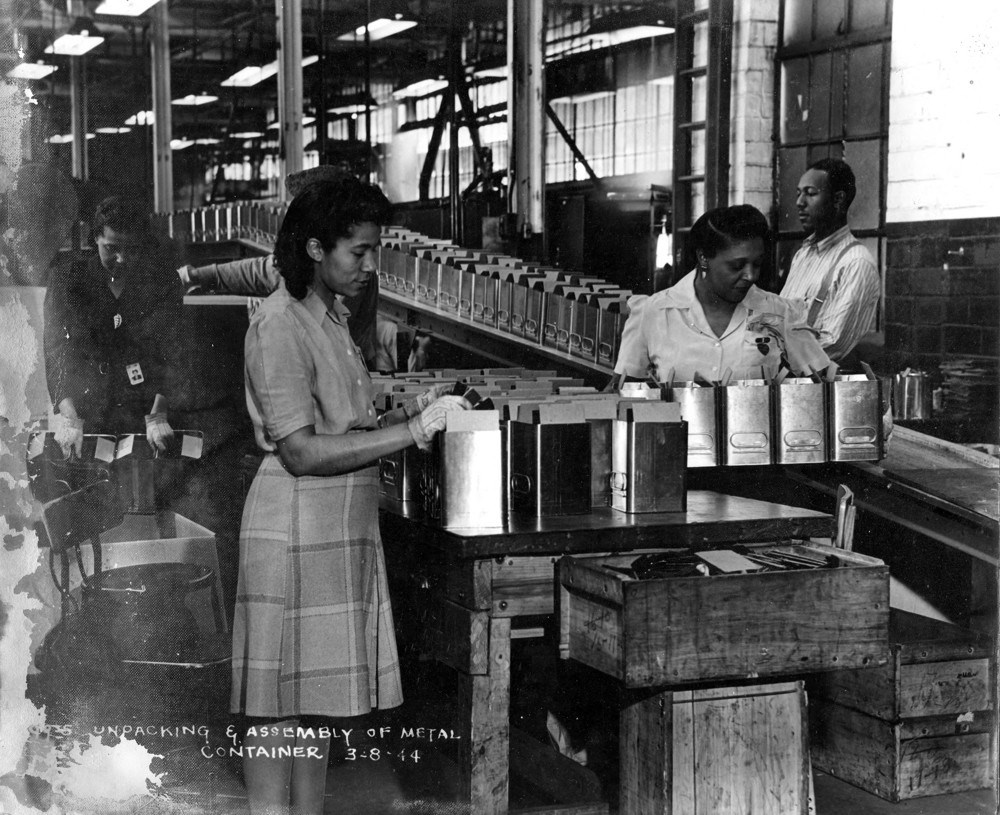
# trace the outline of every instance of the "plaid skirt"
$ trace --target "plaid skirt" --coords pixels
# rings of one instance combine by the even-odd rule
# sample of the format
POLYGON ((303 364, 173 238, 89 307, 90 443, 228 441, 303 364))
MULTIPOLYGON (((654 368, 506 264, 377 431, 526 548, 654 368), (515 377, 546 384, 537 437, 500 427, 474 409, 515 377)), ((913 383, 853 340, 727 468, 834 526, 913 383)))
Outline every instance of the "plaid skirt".
POLYGON ((401 682, 378 518, 378 480, 376 467, 336 477, 295 477, 286 472, 276 455, 268 455, 258 470, 247 497, 241 526, 239 580, 234 621, 231 710, 251 716, 278 717, 313 715, 348 717, 402 703, 401 682))

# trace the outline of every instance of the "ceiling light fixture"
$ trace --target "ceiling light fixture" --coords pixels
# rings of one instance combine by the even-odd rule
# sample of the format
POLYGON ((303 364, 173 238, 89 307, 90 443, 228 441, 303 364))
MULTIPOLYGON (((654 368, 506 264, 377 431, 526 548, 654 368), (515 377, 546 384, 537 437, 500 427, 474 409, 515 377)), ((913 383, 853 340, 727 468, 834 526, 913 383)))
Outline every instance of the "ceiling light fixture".
POLYGON ((105 0, 94 9, 97 14, 124 16, 130 16, 135 17, 140 15, 156 4, 160 0, 105 0))
POLYGON ((673 33, 674 28, 672 23, 649 9, 638 9, 640 10, 611 12, 595 19, 581 37, 597 48, 618 45, 640 39, 655 37, 673 33))
POLYGON ((172 150, 180 150, 185 149, 195 144, 195 141, 190 139, 176 138, 171 139, 170 146, 172 150))
POLYGON ((200 138, 195 140, 195 144, 200 145, 213 145, 218 144, 222 141, 217 138, 200 138))
POLYGON ((132 128, 128 127, 100 127, 95 129, 95 132, 99 134, 122 134, 131 132, 132 128))
POLYGON ((8 78, 17 79, 36 80, 44 78, 57 70, 56 66, 49 65, 41 61, 34 63, 25 62, 16 66, 5 74, 8 78))
POLYGON ((218 101, 219 97, 211 94, 189 94, 185 96, 171 101, 173 105, 184 106, 199 106, 218 101))
POLYGON ((83 17, 77 17, 68 31, 60 36, 49 46, 45 49, 45 53, 73 56, 80 56, 102 44, 104 40, 93 21, 83 17))
MULTIPOLYGON (((306 126, 314 124, 316 120, 314 116, 304 115, 301 122, 302 126, 306 126)), ((276 121, 271 123, 267 126, 267 129, 278 129, 280 125, 280 122, 276 121)))
MULTIPOLYGON (((247 66, 224 80, 220 84, 226 87, 250 87, 254 86, 278 73, 278 61, 276 60, 263 66, 247 66)), ((319 55, 312 55, 302 59, 302 66, 307 67, 319 61, 319 55)))
POLYGON ((124 125, 136 125, 145 126, 154 124, 155 119, 153 111, 149 110, 139 111, 125 120, 124 125))
POLYGON ((57 134, 50 137, 47 141, 53 144, 63 144, 72 142, 73 138, 72 134, 57 134))
POLYGON ((449 84, 447 80, 440 78, 425 78, 411 83, 393 92, 393 98, 398 100, 400 99, 426 96, 447 89, 449 84))
POLYGON ((364 41, 367 28, 369 40, 373 41, 386 38, 415 27, 417 23, 406 4, 398 1, 379 5, 374 3, 375 8, 369 7, 370 21, 366 24, 362 24, 338 37, 338 41, 364 41))
POLYGON ((242 131, 229 134, 231 138, 240 139, 250 139, 263 137, 264 133, 259 131, 242 131))

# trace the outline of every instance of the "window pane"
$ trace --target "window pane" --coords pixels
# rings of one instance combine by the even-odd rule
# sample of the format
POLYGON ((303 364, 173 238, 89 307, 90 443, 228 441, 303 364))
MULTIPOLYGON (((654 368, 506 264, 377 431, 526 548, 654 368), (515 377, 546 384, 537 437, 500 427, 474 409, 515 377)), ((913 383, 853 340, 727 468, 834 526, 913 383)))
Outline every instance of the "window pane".
POLYGON ((882 59, 883 47, 880 43, 869 46, 861 47, 850 50, 848 58, 848 77, 846 134, 850 136, 855 135, 873 135, 881 132, 882 92, 882 59))
POLYGON ((880 181, 882 174, 880 148, 881 140, 874 139, 858 142, 846 142, 842 158, 850 164, 857 180, 857 194, 849 212, 849 219, 852 227, 860 229, 874 229, 879 227, 879 203, 880 181))
POLYGON ((830 137, 831 65, 831 54, 816 54, 812 59, 812 70, 809 91, 809 105, 807 122, 808 136, 809 140, 824 140, 830 137))
POLYGON ((783 40, 783 45, 791 45, 805 43, 811 39, 812 19, 812 10, 813 0, 785 0, 785 10, 783 40))
POLYGON ((807 167, 806 148, 802 147, 786 148, 779 150, 778 161, 779 194, 778 209, 778 232, 795 232, 800 231, 801 227, 798 221, 795 203, 795 195, 798 182, 807 167))
POLYGON ((805 140, 808 131, 804 118, 808 97, 808 58, 802 58, 786 61, 782 64, 781 119, 781 142, 785 143, 805 140))
POLYGON ((816 12, 816 22, 815 39, 821 39, 837 35, 839 33, 846 33, 846 0, 818 0, 816 12))
POLYGON ((844 105, 845 95, 843 78, 845 69, 846 51, 837 51, 832 54, 831 80, 830 117, 829 132, 832 137, 842 136, 844 132, 844 105))
POLYGON ((851 31, 858 31, 870 28, 883 27, 886 23, 886 13, 888 0, 851 0, 851 31))

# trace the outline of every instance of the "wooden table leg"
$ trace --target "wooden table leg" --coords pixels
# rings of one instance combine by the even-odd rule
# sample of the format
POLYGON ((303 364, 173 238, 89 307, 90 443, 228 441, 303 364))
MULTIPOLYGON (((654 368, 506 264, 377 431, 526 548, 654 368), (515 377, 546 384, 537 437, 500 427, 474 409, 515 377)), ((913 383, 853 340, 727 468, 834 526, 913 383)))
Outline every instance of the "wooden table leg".
POLYGON ((627 695, 620 714, 620 780, 619 809, 620 815, 670 815, 673 783, 672 752, 673 712, 672 695, 669 691, 636 700, 633 695, 627 695))
POLYGON ((489 620, 489 657, 487 675, 469 675, 463 672, 459 673, 459 720, 463 729, 459 760, 461 788, 464 799, 470 802, 470 811, 479 815, 500 815, 508 811, 509 773, 509 731, 511 630, 509 618, 489 620))

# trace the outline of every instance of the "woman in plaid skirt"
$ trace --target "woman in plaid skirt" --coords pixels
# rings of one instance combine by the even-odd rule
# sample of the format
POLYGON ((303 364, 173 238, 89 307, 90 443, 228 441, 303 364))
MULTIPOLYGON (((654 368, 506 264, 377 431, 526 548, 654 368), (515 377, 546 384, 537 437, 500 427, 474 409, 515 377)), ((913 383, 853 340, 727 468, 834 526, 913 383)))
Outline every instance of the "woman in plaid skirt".
POLYGON ((341 300, 358 295, 376 270, 375 254, 391 208, 379 188, 350 177, 310 185, 291 202, 275 242, 275 260, 284 284, 264 302, 253 317, 245 342, 246 395, 258 442, 267 452, 248 493, 241 527, 239 584, 234 624, 232 711, 248 716, 249 725, 241 748, 251 815, 322 813, 331 727, 327 717, 348 717, 399 705, 403 699, 378 521, 377 460, 415 443, 424 448, 444 425, 447 412, 468 407, 466 401, 433 388, 399 410, 376 417, 369 374, 347 327, 348 311, 341 300))

